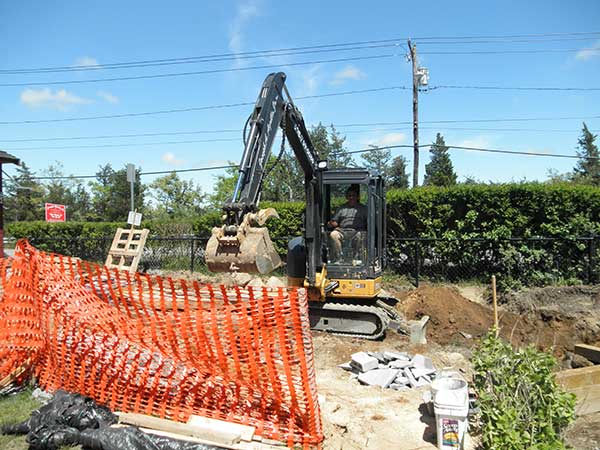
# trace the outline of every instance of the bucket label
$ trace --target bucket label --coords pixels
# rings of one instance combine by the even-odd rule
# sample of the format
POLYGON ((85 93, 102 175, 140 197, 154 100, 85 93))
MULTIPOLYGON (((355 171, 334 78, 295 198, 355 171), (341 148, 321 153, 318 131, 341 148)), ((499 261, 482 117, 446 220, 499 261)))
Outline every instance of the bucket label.
POLYGON ((447 446, 450 448, 459 448, 459 424, 458 420, 445 418, 442 418, 442 435, 443 437, 442 442, 443 446, 447 446))

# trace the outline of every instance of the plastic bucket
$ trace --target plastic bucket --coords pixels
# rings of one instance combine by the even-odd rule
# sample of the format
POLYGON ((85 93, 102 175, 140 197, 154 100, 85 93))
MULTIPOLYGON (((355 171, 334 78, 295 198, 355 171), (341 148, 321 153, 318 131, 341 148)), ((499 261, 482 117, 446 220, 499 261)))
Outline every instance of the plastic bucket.
POLYGON ((467 428, 467 418, 469 409, 468 396, 468 387, 467 382, 463 379, 442 377, 433 381, 432 388, 434 409, 436 420, 438 449, 443 450, 447 450, 462 449, 467 428))

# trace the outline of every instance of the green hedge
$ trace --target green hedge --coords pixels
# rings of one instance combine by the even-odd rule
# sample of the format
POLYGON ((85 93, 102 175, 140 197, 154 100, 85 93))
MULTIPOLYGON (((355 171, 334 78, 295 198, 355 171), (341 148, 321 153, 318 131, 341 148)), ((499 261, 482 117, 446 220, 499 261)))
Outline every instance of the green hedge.
MULTIPOLYGON (((452 281, 477 278, 486 281, 491 274, 499 274, 506 287, 555 283, 573 283, 596 280, 600 274, 598 268, 600 242, 574 240, 576 236, 600 235, 600 188, 569 184, 548 185, 535 183, 497 185, 461 185, 447 188, 425 187, 409 190, 392 190, 388 192, 388 246, 392 268, 400 273, 413 273, 417 260, 423 276, 452 281), (560 241, 532 243, 509 241, 509 237, 558 237, 560 241), (412 243, 405 239, 414 237, 438 239, 430 242, 412 243), (393 261, 394 256, 404 261, 401 266, 393 261), (484 238, 482 242, 468 241, 474 238, 484 238)), ((119 223, 62 223, 29 222, 7 224, 7 236, 31 239, 40 249, 84 257, 105 254, 106 237, 111 238, 119 223), (80 243, 86 239, 99 241, 90 246, 80 243)), ((275 207, 281 219, 270 219, 267 224, 277 249, 283 255, 286 251, 286 237, 302 235, 303 203, 270 203, 264 202, 261 207, 275 207)), ((210 236, 212 227, 221 224, 221 212, 216 211, 205 214, 190 222, 180 223, 149 221, 143 222, 153 237, 189 234, 202 237, 210 236)))
POLYGON ((551 185, 534 183, 496 185, 461 185, 447 188, 429 187, 410 190, 393 190, 388 193, 388 235, 392 237, 429 237, 436 238, 471 237, 526 237, 535 236, 560 237, 581 235, 600 232, 600 188, 573 184, 551 185))
MULTIPOLYGON (((408 190, 390 190, 387 195, 388 211, 388 236, 392 238, 422 237, 435 238, 479 237, 494 238, 539 236, 556 237, 587 235, 600 232, 600 188, 580 185, 551 185, 531 183, 496 185, 460 185, 446 188, 424 187, 408 190)), ((15 222, 7 225, 7 235, 18 237, 95 237, 112 234, 117 226, 128 226, 122 223, 82 222, 50 223, 42 222, 15 222)), ((149 228, 153 235, 170 235, 193 234, 199 236, 210 236, 212 227, 221 224, 221 213, 213 210, 191 221, 182 223, 151 221, 144 221, 144 227, 149 228)), ((303 203, 281 203, 263 202, 262 207, 275 207, 281 219, 270 219, 267 225, 273 237, 294 236, 302 234, 303 203)))

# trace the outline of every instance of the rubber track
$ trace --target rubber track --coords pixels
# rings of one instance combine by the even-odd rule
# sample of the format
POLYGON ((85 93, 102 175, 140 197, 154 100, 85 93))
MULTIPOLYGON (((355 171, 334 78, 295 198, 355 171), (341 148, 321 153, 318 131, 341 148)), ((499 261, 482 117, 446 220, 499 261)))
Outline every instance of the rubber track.
POLYGON ((378 328, 375 334, 354 333, 341 331, 327 331, 327 333, 348 337, 355 337, 370 340, 376 340, 380 338, 384 335, 387 328, 388 320, 387 313, 382 308, 375 306, 362 305, 341 303, 325 302, 322 306, 314 307, 309 304, 309 311, 317 311, 325 309, 331 311, 358 312, 371 314, 377 317, 378 321, 378 328))

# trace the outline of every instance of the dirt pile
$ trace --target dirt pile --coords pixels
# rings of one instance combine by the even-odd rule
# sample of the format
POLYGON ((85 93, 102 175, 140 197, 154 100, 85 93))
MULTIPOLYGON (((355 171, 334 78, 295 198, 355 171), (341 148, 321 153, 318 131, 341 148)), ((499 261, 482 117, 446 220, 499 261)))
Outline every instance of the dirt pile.
MULTIPOLYGON (((460 344, 469 346, 486 334, 493 322, 493 313, 491 308, 471 301, 460 295, 457 290, 449 287, 438 287, 426 286, 400 295, 397 307, 409 320, 416 320, 427 314, 431 318, 428 327, 428 339, 441 344, 460 344), (471 335, 471 339, 464 335, 471 335)), ((575 343, 589 340, 585 327, 578 326, 577 318, 557 310, 541 310, 531 309, 518 314, 504 310, 499 311, 501 333, 503 337, 518 346, 532 344, 546 350, 554 347, 554 352, 560 356, 573 349, 575 343)))

